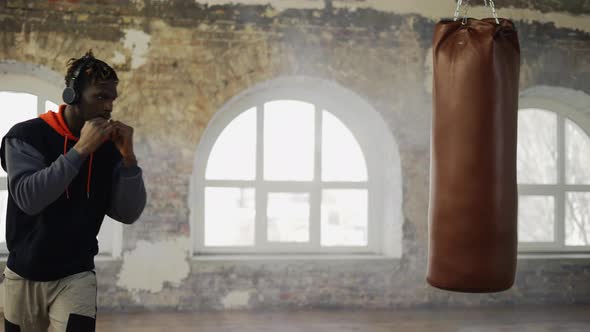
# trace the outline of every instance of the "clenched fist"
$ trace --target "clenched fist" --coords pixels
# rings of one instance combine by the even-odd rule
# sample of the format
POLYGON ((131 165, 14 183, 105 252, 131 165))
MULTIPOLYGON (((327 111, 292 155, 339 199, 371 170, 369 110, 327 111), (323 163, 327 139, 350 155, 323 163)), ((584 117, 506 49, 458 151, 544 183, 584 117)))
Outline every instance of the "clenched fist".
POLYGON ((125 166, 129 166, 134 165, 137 163, 133 148, 133 136, 134 130, 132 127, 125 124, 119 121, 111 121, 111 123, 113 130, 110 137, 122 156, 125 166))
POLYGON ((110 137, 115 128, 113 125, 103 118, 95 118, 85 122, 85 123, 81 130, 80 138, 74 147, 79 154, 85 157, 97 150, 104 142, 104 141, 110 137))

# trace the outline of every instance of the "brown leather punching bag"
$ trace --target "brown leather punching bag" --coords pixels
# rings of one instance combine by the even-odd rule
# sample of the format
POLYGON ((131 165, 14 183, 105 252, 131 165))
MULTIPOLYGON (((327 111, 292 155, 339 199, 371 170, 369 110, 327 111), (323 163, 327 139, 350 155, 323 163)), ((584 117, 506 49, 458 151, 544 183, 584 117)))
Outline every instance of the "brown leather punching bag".
POLYGON ((517 33, 513 23, 496 17, 488 19, 470 19, 442 21, 436 25, 433 41, 434 80, 433 85, 433 100, 434 104, 432 128, 429 222, 429 256, 427 278, 428 284, 441 289, 463 292, 496 292, 509 289, 514 284, 517 252, 517 193, 516 170, 517 123, 520 51, 517 33))

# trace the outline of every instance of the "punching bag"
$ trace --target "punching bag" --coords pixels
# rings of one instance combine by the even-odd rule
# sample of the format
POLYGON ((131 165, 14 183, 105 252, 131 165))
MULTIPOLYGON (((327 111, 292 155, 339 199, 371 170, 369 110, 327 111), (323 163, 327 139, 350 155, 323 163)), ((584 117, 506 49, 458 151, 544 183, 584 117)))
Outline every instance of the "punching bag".
POLYGON ((517 123, 520 51, 517 33, 513 23, 504 19, 498 19, 491 0, 494 18, 480 20, 468 18, 457 19, 460 2, 454 20, 442 21, 436 24, 433 40, 433 67, 434 71, 433 94, 434 109, 432 118, 429 223, 429 249, 427 281, 432 286, 449 291, 483 293, 507 290, 513 285, 515 277, 517 248, 517 184, 516 173, 517 123))

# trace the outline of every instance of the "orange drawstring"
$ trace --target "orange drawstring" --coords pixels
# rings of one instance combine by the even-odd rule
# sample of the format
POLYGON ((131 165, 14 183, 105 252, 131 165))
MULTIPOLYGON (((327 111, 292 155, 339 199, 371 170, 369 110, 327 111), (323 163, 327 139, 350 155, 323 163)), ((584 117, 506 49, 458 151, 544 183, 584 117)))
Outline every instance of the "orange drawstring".
MULTIPOLYGON (((70 139, 78 142, 79 138, 74 136, 67 126, 64 116, 66 105, 59 105, 59 112, 48 112, 39 116, 47 123, 57 132, 64 137, 64 145, 63 154, 66 155, 68 151, 68 143, 70 139)), ((91 152, 88 169, 87 188, 87 198, 90 198, 91 180, 92 171, 93 155, 91 152)), ((66 188, 66 196, 68 200, 70 197, 69 192, 69 183, 66 188)))
POLYGON ((87 186, 87 198, 91 197, 90 196, 91 175, 92 173, 93 154, 94 153, 91 153, 90 156, 88 171, 87 186))
MULTIPOLYGON (((90 196, 91 180, 92 170, 93 158, 94 154, 92 153, 91 152, 90 157, 88 169, 87 186, 87 198, 91 197, 90 196)), ((63 154, 66 155, 67 151, 68 137, 66 134, 64 141, 64 150, 63 154)), ((69 193, 69 184, 66 188, 66 196, 68 200, 70 198, 69 193)))
MULTIPOLYGON (((63 154, 66 155, 67 149, 68 138, 66 134, 65 136, 64 145, 64 149, 63 154)), ((66 188, 66 196, 68 200, 69 198, 69 184, 66 188)))

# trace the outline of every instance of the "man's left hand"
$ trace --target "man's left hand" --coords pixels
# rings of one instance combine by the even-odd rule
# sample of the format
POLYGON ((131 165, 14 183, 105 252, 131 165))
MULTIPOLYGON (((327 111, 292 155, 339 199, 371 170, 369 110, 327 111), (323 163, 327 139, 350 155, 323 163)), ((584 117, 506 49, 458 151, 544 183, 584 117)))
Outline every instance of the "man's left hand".
POLYGON ((134 130, 132 127, 125 124, 119 121, 114 121, 114 119, 111 123, 114 128, 111 138, 117 148, 122 156, 125 166, 131 166, 137 164, 137 161, 134 153, 133 146, 133 134, 134 130))

